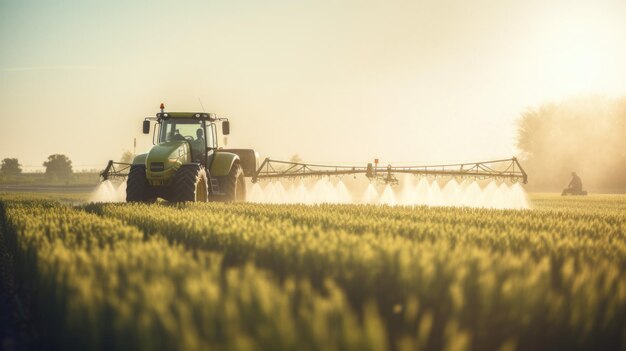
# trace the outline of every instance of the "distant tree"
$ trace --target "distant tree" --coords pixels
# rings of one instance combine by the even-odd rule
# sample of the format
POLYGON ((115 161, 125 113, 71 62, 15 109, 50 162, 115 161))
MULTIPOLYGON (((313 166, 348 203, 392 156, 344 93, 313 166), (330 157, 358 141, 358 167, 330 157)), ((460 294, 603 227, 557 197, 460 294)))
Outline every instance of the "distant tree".
POLYGON ((72 167, 72 163, 70 159, 66 156, 61 154, 54 154, 49 156, 47 161, 42 164, 46 169, 45 174, 47 178, 57 179, 61 179, 66 180, 70 178, 73 172, 72 167))
POLYGON ((291 156, 290 161, 290 162, 297 163, 302 163, 302 158, 297 154, 295 154, 291 156))
POLYGON ((17 158, 6 158, 1 161, 0 170, 0 174, 5 175, 17 175, 21 173, 22 171, 21 166, 19 163, 17 158))
POLYGON ((523 113, 518 122, 518 135, 517 146, 522 152, 522 165, 529 175, 529 184, 539 188, 559 190, 569 183, 571 171, 577 172, 582 179, 584 188, 614 190, 626 188, 626 102, 626 98, 610 99, 600 96, 589 96, 566 100, 560 103, 547 103, 535 109, 530 109, 523 113))
POLYGON ((121 163, 132 163, 133 160, 135 155, 130 151, 127 150, 123 152, 123 153, 120 160, 121 163))

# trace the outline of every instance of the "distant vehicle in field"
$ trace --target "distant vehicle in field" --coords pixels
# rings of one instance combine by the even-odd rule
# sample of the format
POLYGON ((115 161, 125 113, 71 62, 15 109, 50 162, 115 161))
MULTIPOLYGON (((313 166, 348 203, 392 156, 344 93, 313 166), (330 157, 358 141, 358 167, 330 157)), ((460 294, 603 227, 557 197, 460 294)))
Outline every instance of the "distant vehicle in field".
POLYGON ((575 173, 577 172, 572 172, 571 175, 572 175, 572 179, 569 184, 567 188, 563 190, 562 195, 562 196, 571 195, 580 195, 584 196, 588 194, 587 191, 583 190, 582 182, 580 177, 575 173))

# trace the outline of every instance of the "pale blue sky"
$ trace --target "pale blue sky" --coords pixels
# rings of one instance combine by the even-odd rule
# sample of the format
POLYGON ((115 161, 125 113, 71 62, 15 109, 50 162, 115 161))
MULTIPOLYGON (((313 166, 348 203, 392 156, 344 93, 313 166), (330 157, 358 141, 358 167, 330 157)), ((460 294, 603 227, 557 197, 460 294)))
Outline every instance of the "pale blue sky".
POLYGON ((66 153, 76 164, 95 167, 131 148, 134 136, 138 138, 138 152, 149 148, 152 139, 139 133, 142 118, 155 113, 161 101, 172 111, 200 110, 199 97, 207 110, 231 118, 232 132, 227 146, 256 148, 263 157, 286 158, 296 152, 309 161, 361 163, 378 156, 382 163, 480 160, 515 155, 515 120, 523 110, 549 100, 559 100, 576 94, 597 93, 613 96, 626 95, 626 2, 620 1, 268 1, 0 1, 0 104, 1 108, 0 157, 17 157, 25 165, 40 165, 50 153, 66 153))

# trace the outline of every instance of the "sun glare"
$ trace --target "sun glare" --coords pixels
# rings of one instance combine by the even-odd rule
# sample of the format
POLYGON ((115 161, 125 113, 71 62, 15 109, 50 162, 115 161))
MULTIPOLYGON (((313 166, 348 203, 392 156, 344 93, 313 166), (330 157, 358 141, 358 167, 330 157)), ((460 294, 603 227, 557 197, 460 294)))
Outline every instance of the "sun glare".
POLYGON ((614 33, 599 21, 592 21, 591 19, 586 22, 565 22, 555 26, 544 38, 542 42, 543 62, 540 68, 549 84, 556 94, 564 96, 595 91, 612 91, 612 73, 621 71, 618 57, 624 56, 624 49, 618 46, 612 45, 614 33))

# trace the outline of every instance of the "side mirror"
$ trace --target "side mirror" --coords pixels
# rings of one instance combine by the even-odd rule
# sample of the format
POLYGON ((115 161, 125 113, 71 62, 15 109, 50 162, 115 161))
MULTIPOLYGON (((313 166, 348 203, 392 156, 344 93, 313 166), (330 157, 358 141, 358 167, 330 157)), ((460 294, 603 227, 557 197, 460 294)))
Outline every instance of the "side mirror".
POLYGON ((230 128, 229 121, 223 121, 222 124, 222 134, 225 135, 229 135, 230 131, 230 128))
POLYGON ((143 123, 143 134, 149 134, 150 132, 150 121, 148 120, 144 120, 143 123))

